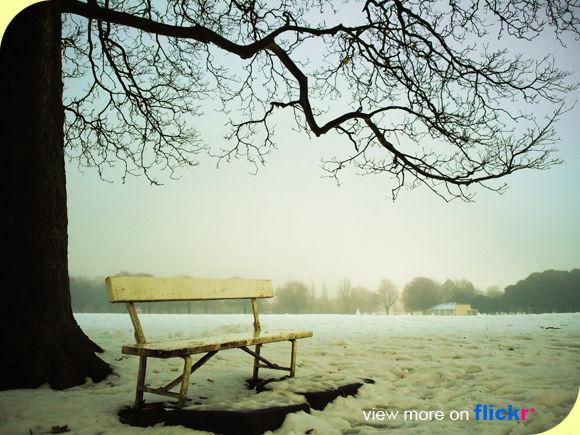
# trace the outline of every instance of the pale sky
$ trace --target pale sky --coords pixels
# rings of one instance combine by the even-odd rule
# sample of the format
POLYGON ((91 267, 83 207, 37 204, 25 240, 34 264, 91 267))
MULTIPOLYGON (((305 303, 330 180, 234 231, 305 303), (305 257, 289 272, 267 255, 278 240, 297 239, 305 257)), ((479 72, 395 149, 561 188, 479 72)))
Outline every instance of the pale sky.
MULTIPOLYGON (((276 287, 293 278, 314 285, 319 295, 324 281, 329 293, 333 294, 341 278, 375 291, 381 279, 389 278, 401 287, 416 276, 426 276, 438 280, 468 278, 479 288, 510 285, 536 271, 580 267, 580 110, 578 106, 563 117, 557 128, 561 138, 559 155, 566 163, 546 171, 519 172, 505 179, 511 187, 502 196, 477 187, 476 203, 445 202, 424 188, 402 192, 395 203, 388 198, 392 183, 387 176, 359 176, 347 170, 341 176, 341 185, 323 177, 319 159, 331 157, 350 146, 344 139, 333 135, 312 140, 280 122, 275 150, 256 176, 248 173, 253 169, 243 161, 223 164, 217 170, 215 160, 202 156, 200 166, 181 171, 182 179, 174 181, 165 176, 163 187, 150 186, 145 177, 129 178, 125 184, 101 182, 94 168, 79 172, 74 163, 67 166, 69 237, 69 267, 71 276, 107 276, 123 271, 152 273, 157 276, 242 277, 271 279, 276 287)), ((562 69, 575 71, 574 80, 580 81, 580 43, 573 41, 565 52, 556 44, 544 47, 555 53, 562 69)), ((200 122, 206 126, 206 141, 216 140, 225 132, 211 114, 200 122)), ((570 104, 580 98, 577 90, 570 98, 570 104)))

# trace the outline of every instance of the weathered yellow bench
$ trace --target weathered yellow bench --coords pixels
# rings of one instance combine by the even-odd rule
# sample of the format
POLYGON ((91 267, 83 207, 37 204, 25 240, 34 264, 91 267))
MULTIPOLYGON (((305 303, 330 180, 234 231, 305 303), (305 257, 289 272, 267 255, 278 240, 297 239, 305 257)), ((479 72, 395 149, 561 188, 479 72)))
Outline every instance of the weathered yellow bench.
POLYGON ((279 330, 261 331, 258 313, 257 298, 274 297, 270 280, 227 279, 169 278, 114 276, 106 278, 106 282, 110 303, 125 302, 135 330, 136 344, 122 346, 122 353, 140 357, 137 382, 135 408, 141 409, 143 402, 143 393, 147 392, 178 399, 178 407, 182 408, 186 400, 190 375, 204 364, 219 351, 234 348, 239 348, 254 357, 253 378, 257 382, 259 368, 267 368, 288 371, 291 378, 295 375, 296 361, 297 339, 311 337, 312 331, 285 331, 279 330), (136 302, 207 300, 220 300, 223 299, 250 299, 254 318, 254 334, 237 334, 220 337, 169 340, 153 342, 147 342, 134 305, 136 302), (184 359, 183 374, 159 389, 145 386, 147 357, 164 358, 180 357, 184 359), (260 353, 263 344, 282 341, 291 341, 291 359, 288 367, 278 365, 267 360, 260 353), (194 364, 191 355, 206 353, 194 364), (180 384, 179 392, 169 391, 180 384), (255 346, 255 351, 250 350, 247 346, 255 346))

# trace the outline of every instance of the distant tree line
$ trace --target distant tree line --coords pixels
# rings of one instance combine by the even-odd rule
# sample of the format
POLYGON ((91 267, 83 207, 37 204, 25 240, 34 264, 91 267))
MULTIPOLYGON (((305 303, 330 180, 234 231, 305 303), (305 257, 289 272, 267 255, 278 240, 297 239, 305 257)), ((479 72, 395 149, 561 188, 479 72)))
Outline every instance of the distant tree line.
POLYGON ((490 287, 484 292, 475 288, 472 283, 465 279, 457 281, 448 280, 441 284, 428 278, 422 277, 415 278, 404 287, 402 294, 402 299, 404 307, 407 312, 424 311, 438 304, 452 302, 471 305, 482 313, 519 313, 574 312, 580 311, 580 269, 573 269, 569 272, 552 270, 533 273, 526 278, 513 285, 507 286, 503 292, 497 287, 490 287))
MULTIPOLYGON (((338 296, 329 299, 325 284, 317 298, 313 283, 308 287, 304 283, 297 281, 290 281, 275 290, 275 297, 271 299, 264 299, 258 300, 260 313, 346 313, 353 314, 357 312, 364 313, 389 312, 398 299, 399 293, 395 284, 388 280, 382 280, 377 291, 372 291, 360 286, 352 286, 349 280, 345 279, 339 283, 338 296)), ((74 312, 127 312, 124 304, 113 304, 109 303, 104 277, 94 278, 74 277, 70 279, 72 306, 74 312)), ((251 313, 251 303, 246 300, 234 300, 228 301, 218 300, 216 301, 192 301, 137 303, 137 309, 144 313, 181 313, 185 314, 202 313, 251 313)), ((133 274, 122 272, 117 275, 153 276, 145 273, 133 274)))
POLYGON ((533 273, 524 280, 518 282, 517 284, 506 287, 503 297, 506 305, 514 311, 520 311, 533 313, 554 312, 573 312, 580 311, 580 269, 573 269, 569 272, 563 271, 550 270, 540 273, 533 273))
MULTIPOLYGON (((453 281, 449 279, 442 283, 423 277, 417 277, 405 285, 401 294, 393 282, 387 279, 382 280, 374 291, 361 286, 353 286, 347 278, 339 282, 335 297, 329 297, 325 283, 318 295, 312 283, 309 287, 300 281, 290 281, 276 289, 274 299, 259 300, 260 313, 347 313, 390 313, 399 301, 405 312, 422 312, 438 304, 452 302, 471 305, 482 313, 514 313, 573 312, 580 311, 580 269, 574 269, 568 272, 551 270, 533 274, 502 291, 498 286, 488 288, 484 291, 478 289, 467 279, 453 281)), ((104 278, 72 277, 70 281, 73 312, 126 312, 124 304, 112 304, 108 302, 104 278)), ((226 301, 198 301, 151 303, 136 304, 142 313, 251 313, 251 304, 245 300, 226 301)), ((133 274, 139 276, 153 276, 149 274, 133 274)), ((122 271, 119 275, 131 275, 122 271)))

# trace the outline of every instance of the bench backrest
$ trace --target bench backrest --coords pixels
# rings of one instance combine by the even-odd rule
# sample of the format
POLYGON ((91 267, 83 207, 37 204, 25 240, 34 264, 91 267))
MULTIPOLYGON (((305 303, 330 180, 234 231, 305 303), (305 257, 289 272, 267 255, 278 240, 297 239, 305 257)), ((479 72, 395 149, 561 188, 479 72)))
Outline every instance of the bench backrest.
POLYGON ((138 343, 145 343, 146 339, 133 302, 174 301, 236 299, 251 299, 254 321, 254 332, 259 333, 261 328, 258 313, 257 298, 273 297, 273 290, 270 280, 237 279, 174 278, 137 277, 133 276, 115 276, 105 278, 110 302, 125 302, 135 330, 135 338, 138 343))
POLYGON ((161 301, 198 300, 234 299, 245 299, 274 297, 271 280, 237 279, 175 278, 138 277, 134 276, 114 276, 105 278, 110 302, 138 302, 161 301))

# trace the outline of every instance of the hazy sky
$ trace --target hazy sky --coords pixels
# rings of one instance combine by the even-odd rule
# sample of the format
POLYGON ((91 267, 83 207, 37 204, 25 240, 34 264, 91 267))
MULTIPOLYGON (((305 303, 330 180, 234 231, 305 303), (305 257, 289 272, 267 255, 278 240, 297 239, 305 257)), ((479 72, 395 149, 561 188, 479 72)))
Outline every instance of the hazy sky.
MULTIPOLYGON (((95 170, 78 171, 74 163, 67 165, 69 218, 69 262, 71 275, 100 276, 115 274, 120 271, 147 272, 160 276, 190 275, 204 277, 227 277, 270 278, 276 287, 291 279, 298 279, 321 290, 324 281, 331 295, 342 278, 375 291, 381 278, 389 278, 401 287, 415 276, 425 276, 438 280, 468 278, 479 288, 511 285, 534 271, 580 267, 580 106, 564 116, 558 127, 561 140, 559 157, 567 162, 548 171, 520 172, 507 178, 510 188, 503 196, 476 187, 476 202, 468 204, 458 201, 446 203, 426 189, 403 191, 395 203, 388 198, 392 183, 386 176, 360 176, 345 170, 341 177, 341 186, 323 176, 319 160, 347 150, 349 144, 342 138, 331 136, 310 140, 306 135, 293 132, 285 122, 279 122, 278 149, 269 156, 266 166, 255 175, 243 160, 216 168, 216 162, 208 157, 201 157, 201 165, 181 172, 182 178, 176 182, 165 178, 163 187, 150 186, 145 178, 129 178, 125 184, 101 182, 95 170)), ((580 82, 580 44, 575 42, 565 52, 556 44, 539 46, 555 53, 562 69, 575 71, 574 80, 580 82)), ((224 131, 212 115, 200 121, 205 125, 208 141, 217 140, 224 131)), ((538 49, 537 45, 522 46, 521 50, 538 49)), ((570 103, 580 98, 577 91, 570 97, 570 103)))

